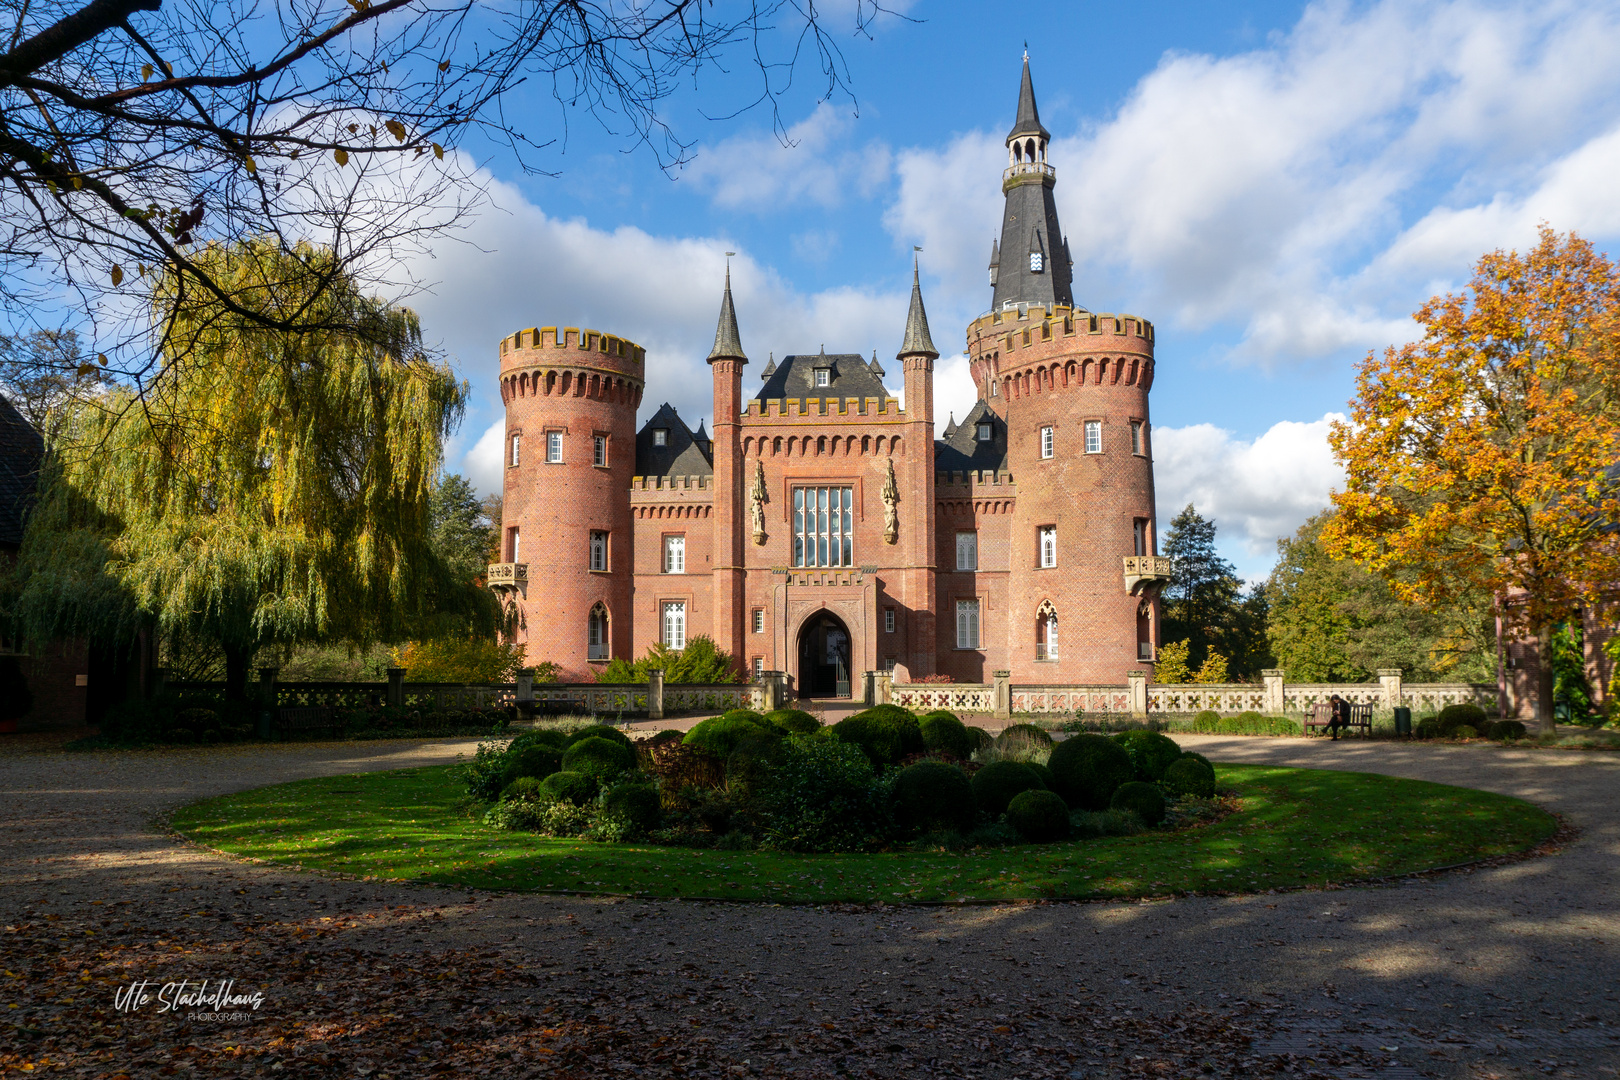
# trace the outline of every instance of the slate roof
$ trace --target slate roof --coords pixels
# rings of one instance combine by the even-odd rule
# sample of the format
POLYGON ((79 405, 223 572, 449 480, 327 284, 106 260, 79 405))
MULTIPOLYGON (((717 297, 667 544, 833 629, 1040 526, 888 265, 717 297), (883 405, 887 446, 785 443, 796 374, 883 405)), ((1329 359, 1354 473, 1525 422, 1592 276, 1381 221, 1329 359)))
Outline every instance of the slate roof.
MULTIPOLYGON (((995 280, 991 310, 1000 311, 1019 304, 1074 307, 1069 252, 1055 206, 1052 177, 1031 174, 1006 189, 1003 224, 998 246, 993 247, 992 266, 999 266, 995 280), (1042 272, 1030 270, 1030 253, 1042 254, 1042 272)), ((1024 134, 1048 135, 1038 120, 1027 58, 1024 63, 1018 118, 1008 140, 1024 134)))
POLYGON ((822 354, 797 354, 784 357, 765 381, 755 400, 763 401, 790 398, 822 401, 839 402, 847 398, 886 400, 892 396, 866 359, 859 354, 822 354), (821 387, 814 386, 814 370, 819 367, 830 368, 829 386, 821 387))
POLYGON ((719 359, 741 359, 746 361, 746 356, 740 343, 740 339, 731 290, 728 264, 726 269, 723 299, 713 348, 708 358, 710 362, 719 359))
POLYGON ((1019 101, 1015 123, 1006 139, 1010 140, 1015 136, 1032 134, 1049 141, 1049 133, 1040 122, 1033 89, 1027 52, 1024 57, 1019 101))
MULTIPOLYGON (((712 448, 706 437, 700 442, 671 405, 664 403, 637 434, 635 475, 651 477, 713 475, 712 448), (669 432, 665 447, 654 446, 652 431, 657 428, 664 428, 669 432)), ((698 434, 704 434, 701 422, 698 434)))
POLYGON ((982 398, 960 423, 947 428, 946 438, 935 441, 935 472, 1006 471, 1008 459, 1008 444, 1006 423, 993 412, 982 398), (992 438, 987 441, 979 441, 977 437, 978 426, 982 421, 992 424, 992 438))
POLYGON ((0 394, 0 547, 20 547, 25 520, 36 491, 38 473, 43 454, 43 441, 39 433, 10 403, 4 396, 0 394))
MULTIPOLYGON (((936 358, 940 355, 932 342, 921 292, 917 266, 914 263, 914 279, 905 333, 897 358, 913 355, 926 355, 936 358)), ((876 361, 874 353, 874 365, 876 361)))

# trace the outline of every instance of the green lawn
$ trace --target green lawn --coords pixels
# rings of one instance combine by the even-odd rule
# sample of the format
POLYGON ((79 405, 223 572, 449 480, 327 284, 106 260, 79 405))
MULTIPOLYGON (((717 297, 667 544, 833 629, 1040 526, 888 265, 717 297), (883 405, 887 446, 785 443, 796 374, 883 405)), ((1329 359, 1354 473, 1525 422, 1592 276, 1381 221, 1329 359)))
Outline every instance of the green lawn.
POLYGON ((1138 896, 1196 891, 1250 891, 1372 879, 1519 851, 1548 837, 1557 827, 1551 815, 1521 800, 1462 788, 1367 774, 1219 764, 1219 785, 1240 795, 1243 809, 1214 824, 1178 832, 957 852, 904 852, 869 855, 809 855, 688 849, 553 839, 483 827, 445 766, 301 781, 199 802, 175 812, 173 825, 200 844, 239 856, 293 864, 309 870, 482 889, 522 891, 569 891, 790 902, 885 902, 1138 896))

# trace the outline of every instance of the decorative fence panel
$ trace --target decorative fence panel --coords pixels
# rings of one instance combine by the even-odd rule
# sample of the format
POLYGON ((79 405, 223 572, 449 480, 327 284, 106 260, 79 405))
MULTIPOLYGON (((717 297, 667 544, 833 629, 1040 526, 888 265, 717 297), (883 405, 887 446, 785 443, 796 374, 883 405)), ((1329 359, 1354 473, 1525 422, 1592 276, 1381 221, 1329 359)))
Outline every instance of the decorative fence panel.
POLYGON ((1130 715, 1131 711, 1130 690, 1126 686, 1012 686, 1011 691, 1011 711, 1016 714, 1052 714, 1101 713, 1130 715))
POLYGON ((510 706, 515 702, 516 683, 490 685, 413 683, 403 683, 406 705, 437 710, 464 708, 496 708, 510 706))
POLYGON ((1225 714, 1235 714, 1250 710, 1264 712, 1266 707, 1264 686, 1251 684, 1157 684, 1146 687, 1148 712, 1165 714, 1178 713, 1192 714, 1207 710, 1211 710, 1225 714))
POLYGON ((719 684, 705 685, 683 684, 665 684, 663 688, 663 707, 666 712, 691 712, 708 711, 721 712, 742 708, 759 710, 763 704, 763 687, 752 684, 719 684))
POLYGON ((1386 689, 1380 684, 1285 684, 1283 698, 1285 712, 1296 713, 1307 713, 1313 705, 1327 703, 1336 694, 1352 704, 1371 705, 1378 709, 1393 708, 1388 702, 1386 689))
POLYGON ((1496 686, 1485 684, 1413 684, 1402 688, 1405 702, 1418 716, 1436 713, 1448 705, 1464 703, 1476 704, 1490 713, 1498 711, 1498 690, 1496 686))
POLYGON ((993 711, 993 686, 981 684, 895 684, 890 689, 890 702, 918 712, 942 709, 953 712, 988 713, 993 711))
POLYGON ((538 683, 533 686, 533 701, 536 709, 544 712, 573 711, 590 714, 631 712, 644 713, 648 711, 648 688, 646 684, 606 684, 588 683, 582 684, 538 683))

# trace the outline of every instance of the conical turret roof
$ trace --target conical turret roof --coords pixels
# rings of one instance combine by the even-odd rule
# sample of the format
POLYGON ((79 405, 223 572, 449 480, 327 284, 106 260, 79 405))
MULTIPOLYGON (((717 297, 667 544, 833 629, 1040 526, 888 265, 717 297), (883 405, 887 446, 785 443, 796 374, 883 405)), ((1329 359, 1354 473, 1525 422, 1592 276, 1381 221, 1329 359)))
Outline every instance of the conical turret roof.
POLYGON ((940 355, 932 342, 920 288, 920 280, 917 266, 914 262, 914 280, 904 339, 897 358, 902 358, 909 355, 926 355, 936 359, 940 355))
POLYGON ((1007 136, 1007 142, 1018 136, 1029 135, 1036 135, 1045 140, 1049 140, 1049 133, 1042 125, 1039 119, 1031 77, 1028 56, 1026 52, 1023 62, 1023 69, 1018 108, 1014 126, 1007 136))
POLYGON ((726 271, 724 294, 713 348, 707 359, 711 363, 718 359, 738 359, 746 362, 746 356, 742 349, 732 297, 728 263, 726 271))
POLYGON ((868 366, 872 374, 880 378, 886 375, 886 372, 879 362, 876 349, 874 350, 871 362, 868 366))

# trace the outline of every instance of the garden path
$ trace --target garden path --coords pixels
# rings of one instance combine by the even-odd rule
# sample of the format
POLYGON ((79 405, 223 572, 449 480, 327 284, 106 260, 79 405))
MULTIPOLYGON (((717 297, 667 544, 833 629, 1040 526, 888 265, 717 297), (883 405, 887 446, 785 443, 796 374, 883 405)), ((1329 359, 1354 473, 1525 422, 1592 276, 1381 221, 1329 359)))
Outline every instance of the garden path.
POLYGON ((1620 1076, 1620 804, 1620 755, 1327 740, 1190 737, 1179 740, 1217 760, 1362 770, 1466 785, 1525 797, 1564 815, 1580 834, 1559 854, 1369 888, 1138 902, 845 910, 467 893, 321 878, 222 858, 170 838, 153 820, 195 798, 292 779, 448 761, 473 741, 323 744, 118 753, 0 752, 6 823, 0 834, 0 940, 11 1031, 0 1030, 0 1066, 48 1057, 91 1075, 149 1076, 199 1068, 234 1075, 425 1076, 431 1061, 495 1076, 603 1076, 625 1067, 666 1076, 677 1055, 686 1075, 831 1077, 837 1075, 1111 1078, 1140 1075, 1268 1075, 1292 1065, 1300 1076, 1620 1076), (114 1015, 110 985, 74 990, 80 971, 122 963, 125 978, 229 977, 267 986, 261 1017, 246 1029, 150 1014, 114 1015))

